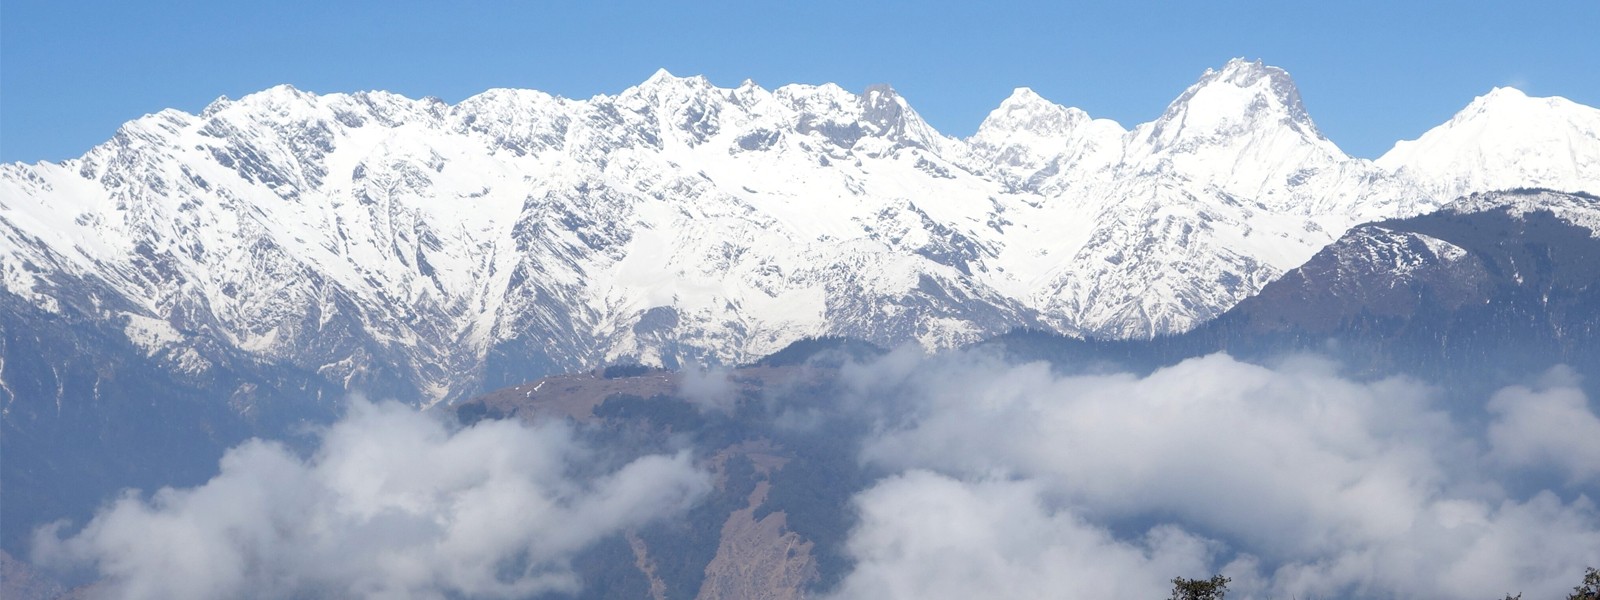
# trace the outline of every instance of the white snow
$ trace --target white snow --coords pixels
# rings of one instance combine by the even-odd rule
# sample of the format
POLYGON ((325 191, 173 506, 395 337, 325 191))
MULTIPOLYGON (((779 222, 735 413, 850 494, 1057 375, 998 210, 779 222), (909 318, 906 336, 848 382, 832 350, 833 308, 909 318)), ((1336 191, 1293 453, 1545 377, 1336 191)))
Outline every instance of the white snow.
POLYGON ((1562 191, 1600 193, 1600 111, 1560 97, 1535 98, 1509 87, 1497 88, 1480 97, 1446 123, 1432 129, 1414 141, 1402 141, 1375 162, 1383 168, 1410 176, 1431 187, 1436 194, 1450 199, 1478 191, 1524 187, 1544 187, 1562 191))
POLYGON ((572 369, 610 358, 738 362, 776 350, 803 336, 835 334, 945 347, 1025 325, 1117 338, 1183 331, 1221 312, 1303 261, 1356 223, 1429 211, 1464 193, 1510 187, 1600 190, 1600 111, 1563 100, 1498 89, 1415 142, 1403 142, 1376 163, 1348 157, 1314 127, 1285 71, 1237 59, 1201 77, 1155 121, 1128 129, 1018 88, 968 140, 943 137, 887 86, 857 96, 833 84, 724 88, 662 71, 616 95, 574 101, 531 90, 492 89, 453 106, 381 92, 320 95, 280 86, 236 100, 219 99, 198 116, 169 110, 135 120, 83 157, 58 164, 0 165, 0 285, 44 309, 57 310, 52 277, 94 277, 146 314, 126 334, 146 348, 196 343, 156 324, 198 311, 217 321, 219 340, 258 355, 349 375, 383 360, 404 363, 434 399, 467 390, 491 346, 526 337, 572 369))

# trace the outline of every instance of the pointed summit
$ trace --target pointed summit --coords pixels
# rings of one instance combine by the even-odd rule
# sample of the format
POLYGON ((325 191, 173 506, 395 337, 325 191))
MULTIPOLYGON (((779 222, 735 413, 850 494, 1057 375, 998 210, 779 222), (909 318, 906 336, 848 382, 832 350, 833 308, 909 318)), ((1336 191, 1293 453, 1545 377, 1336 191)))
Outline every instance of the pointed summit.
POLYGON ((1108 119, 1094 119, 1082 110, 1053 103, 1026 87, 1019 87, 985 118, 975 134, 967 140, 978 170, 987 172, 1015 189, 1054 194, 1068 186, 1080 184, 1107 170, 1121 155, 1123 137, 1127 132, 1117 123, 1108 119))
POLYGON ((1016 132, 1025 131, 1035 136, 1057 137, 1066 135, 1082 124, 1091 120, 1088 114, 1081 110, 1056 104, 1042 97, 1028 87, 1018 87, 993 111, 986 118, 979 128, 976 138, 990 138, 1016 132))
POLYGON ((1287 71, 1258 62, 1233 59, 1219 70, 1209 70, 1172 102, 1161 117, 1138 127, 1127 148, 1126 161, 1141 170, 1173 173, 1191 181, 1205 181, 1237 196, 1261 199, 1272 197, 1284 202, 1302 202, 1289 190, 1310 175, 1346 161, 1350 158, 1318 131, 1301 104, 1300 96, 1287 71))
POLYGON ((1050 103, 1029 87, 1017 87, 1013 91, 1001 104, 1002 108, 1009 105, 1030 105, 1040 103, 1050 103))
POLYGON ((208 118, 224 110, 233 104, 233 100, 225 95, 219 96, 205 107, 200 114, 201 117, 208 118))
POLYGON ((1192 137, 1209 137, 1281 125, 1309 139, 1326 141, 1304 109, 1299 92, 1288 73, 1280 68, 1235 57, 1219 70, 1208 69, 1199 80, 1173 101, 1154 125, 1153 137, 1167 145, 1192 137))
POLYGON ((658 68, 649 78, 637 85, 624 91, 623 95, 648 91, 677 88, 701 88, 708 89, 712 87, 709 81, 702 75, 697 75, 685 77, 677 77, 664 68, 658 68))
POLYGON ((893 88, 889 84, 881 83, 868 86, 861 97, 861 102, 864 121, 879 126, 883 132, 892 128, 900 127, 909 107, 893 88))
POLYGON ((1297 88, 1289 74, 1281 68, 1264 64, 1261 60, 1249 61, 1242 58, 1233 58, 1220 70, 1208 69, 1196 86, 1220 81, 1242 88, 1248 88, 1264 82, 1276 98, 1286 106, 1302 108, 1297 88))
POLYGON ((302 91, 289 84, 285 83, 273 86, 264 90, 246 95, 239 99, 238 103, 249 105, 274 106, 274 107, 314 101, 318 98, 315 94, 302 91))
POLYGON ((623 91, 617 95, 618 101, 626 103, 636 103, 640 106, 659 107, 704 99, 716 89, 704 76, 699 75, 680 77, 674 75, 664 68, 660 68, 644 81, 623 91))
POLYGON ((1207 69, 1205 73, 1166 108, 1163 118, 1186 111, 1190 118, 1200 111, 1209 117, 1226 117, 1225 111, 1243 117, 1279 117, 1302 133, 1322 136, 1312 123, 1293 80, 1285 70, 1256 61, 1234 58, 1219 70, 1207 69))
POLYGON ((284 123, 316 118, 325 97, 309 92, 300 90, 289 84, 280 84, 261 91, 248 94, 235 101, 219 103, 214 103, 201 113, 208 118, 215 116, 228 109, 237 109, 257 120, 284 123))
POLYGON ((1528 98, 1529 96, 1518 88, 1506 86, 1504 87, 1493 87, 1490 92, 1478 98, 1481 100, 1506 99, 1513 99, 1528 98))
POLYGON ((860 98, 861 120, 868 130, 869 134, 912 146, 928 148, 933 146, 938 135, 889 84, 879 84, 869 85, 860 98))
POLYGON ((1014 118, 1026 115, 1056 115, 1070 113, 1081 115, 1087 119, 1087 114, 1078 109, 1063 106, 1044 98, 1028 87, 1018 87, 988 116, 989 120, 1005 114, 1014 118))
POLYGON ((663 67, 658 69, 642 83, 645 84, 656 84, 679 79, 663 67))

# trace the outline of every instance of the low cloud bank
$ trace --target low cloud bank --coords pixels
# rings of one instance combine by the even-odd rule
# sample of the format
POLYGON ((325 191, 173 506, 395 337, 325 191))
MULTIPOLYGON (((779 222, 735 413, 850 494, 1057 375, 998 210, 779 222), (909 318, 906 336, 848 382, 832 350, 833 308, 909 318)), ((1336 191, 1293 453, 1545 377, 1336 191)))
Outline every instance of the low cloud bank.
POLYGON ((1589 408, 1585 394, 1577 388, 1577 377, 1570 369, 1560 368, 1552 371, 1533 387, 1515 386, 1501 390, 1490 399, 1487 408, 1496 418, 1487 431, 1493 450, 1492 456, 1503 464, 1515 467, 1552 468, 1563 473, 1574 482, 1593 482, 1600 477, 1600 419, 1589 408))
MULTIPOLYGON (((839 598, 1154 598, 1166 596, 1172 577, 1230 576, 1230 599, 1375 597, 1434 598, 1563 597, 1600 555, 1600 419, 1571 369, 1557 368, 1523 386, 1506 387, 1469 410, 1443 406, 1441 390, 1404 377, 1363 381, 1316 357, 1289 357, 1261 366, 1214 354, 1141 375, 1121 373, 1064 376, 1041 364, 1011 364, 982 353, 954 352, 931 357, 904 348, 839 372, 840 394, 779 408, 773 424, 787 435, 819 435, 860 448, 860 463, 885 476, 855 493, 849 507, 859 516, 843 547, 853 564, 826 595, 839 598)), ((465 429, 400 405, 357 402, 348 416, 325 431, 318 451, 304 458, 275 443, 252 441, 227 453, 218 476, 198 487, 122 496, 78 531, 57 524, 36 534, 34 561, 66 570, 82 569, 103 582, 100 595, 115 598, 317 597, 386 598, 516 598, 578 591, 581 582, 568 563, 597 541, 631 527, 681 514, 711 491, 710 477, 685 454, 644 456, 624 465, 601 460, 564 425, 487 420, 465 429)), ((678 391, 708 413, 730 411, 737 391, 726 370, 686 374, 678 391)))
POLYGON ((578 589, 579 581, 567 564, 574 555, 605 536, 687 509, 710 490, 709 475, 695 468, 687 454, 645 456, 609 472, 579 476, 596 468, 587 451, 561 423, 530 427, 514 421, 487 421, 462 429, 398 404, 356 402, 348 416, 326 430, 319 451, 305 460, 274 442, 251 441, 228 452, 215 479, 192 489, 163 489, 146 499, 131 491, 98 513, 82 530, 67 536, 61 523, 36 533, 34 561, 57 568, 92 570, 102 581, 97 594, 112 598, 330 597, 389 598, 511 598, 578 589))
POLYGON ((733 372, 730 368, 719 366, 713 366, 704 368, 692 367, 685 370, 678 376, 678 394, 702 412, 732 413, 736 407, 738 398, 738 386, 732 379, 733 372))
POLYGON ((848 551, 859 563, 843 583, 840 596, 854 598, 1162 598, 1170 588, 1162 574, 1204 572, 1209 564, 1214 544, 1173 526, 1159 526, 1134 539, 1121 540, 1074 513, 1049 506, 1037 481, 978 480, 966 481, 922 470, 914 470, 886 479, 855 498, 862 521, 848 542, 848 551))
POLYGON ((858 565, 834 593, 841 598, 968 598, 990 589, 1012 598, 1161 597, 1174 576, 1199 577, 1220 571, 1235 580, 1229 598, 1349 597, 1488 598, 1521 591, 1528 597, 1560 597, 1581 579, 1584 565, 1600 566, 1600 514, 1593 502, 1600 422, 1570 371, 1555 371, 1534 387, 1504 389, 1486 405, 1487 425, 1463 426, 1442 409, 1437 390, 1401 377, 1366 382, 1344 376, 1327 360, 1297 356, 1266 367, 1216 355, 1190 360, 1143 377, 1127 374, 1060 376, 1041 364, 1013 365, 972 353, 919 358, 900 352, 844 373, 862 406, 881 399, 878 434, 863 447, 862 460, 895 473, 854 498, 861 518, 847 546, 858 565), (1530 467, 1565 473, 1570 483, 1557 489, 1519 490, 1506 483, 1530 467))

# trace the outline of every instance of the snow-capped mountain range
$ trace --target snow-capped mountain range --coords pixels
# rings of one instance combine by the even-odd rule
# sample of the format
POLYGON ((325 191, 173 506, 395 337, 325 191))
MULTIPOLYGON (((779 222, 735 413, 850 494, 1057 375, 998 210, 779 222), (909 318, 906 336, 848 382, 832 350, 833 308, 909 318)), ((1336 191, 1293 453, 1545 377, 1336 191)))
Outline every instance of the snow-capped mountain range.
POLYGON ((1287 72, 1236 59, 1204 75, 1154 121, 1128 129, 1018 89, 967 140, 943 136, 887 85, 852 93, 831 84, 723 88, 662 72, 614 96, 575 101, 530 90, 491 90, 453 105, 381 92, 316 95, 281 86, 236 100, 219 99, 196 116, 171 109, 127 123, 112 139, 75 161, 0 165, 0 286, 46 312, 65 311, 61 297, 85 296, 103 320, 175 370, 202 376, 227 354, 295 365, 350 388, 386 378, 427 404, 556 372, 627 360, 669 365, 748 361, 804 337, 828 335, 947 348, 1019 327, 1048 328, 1074 335, 1136 338, 1187 330, 1229 309, 1361 222, 1426 213, 1463 194, 1517 186, 1600 192, 1600 109, 1501 88, 1475 100, 1455 118, 1373 162, 1349 157, 1317 130, 1287 72))

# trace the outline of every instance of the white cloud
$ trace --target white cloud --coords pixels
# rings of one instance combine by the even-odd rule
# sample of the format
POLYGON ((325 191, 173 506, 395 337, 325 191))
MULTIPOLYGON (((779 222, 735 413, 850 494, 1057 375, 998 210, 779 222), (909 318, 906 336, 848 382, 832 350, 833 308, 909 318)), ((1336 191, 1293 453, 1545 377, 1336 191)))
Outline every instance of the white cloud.
POLYGON ((840 598, 913 598, 927 600, 985 598, 1029 599, 1064 598, 1157 598, 1166 594, 1165 582, 1175 574, 1199 576, 1209 567, 1210 549, 1205 541, 1172 527, 1156 527, 1132 542, 1119 541, 1104 529, 1090 524, 1068 511, 1049 508, 1036 482, 990 481, 966 482, 925 471, 914 470, 885 480, 855 498, 862 521, 851 537, 848 550, 859 562, 834 595, 840 598))
POLYGON ((1536 388, 1514 386, 1499 391, 1489 400, 1488 408, 1495 418, 1487 431, 1494 458, 1504 464, 1521 467, 1547 465, 1557 468, 1575 481, 1600 479, 1600 418, 1590 409, 1586 395, 1577 386, 1576 378, 1568 369, 1553 370, 1536 388))
POLYGON ((736 408, 738 387, 731 379, 732 373, 730 368, 719 366, 712 366, 704 369, 692 368, 685 370, 679 375, 678 390, 680 395, 703 412, 721 412, 730 413, 736 408))
MULTIPOLYGON (((893 474, 856 494, 853 507, 861 517, 844 550, 858 562, 831 594, 843 598, 1151 598, 1164 596, 1171 578, 1225 573, 1234 580, 1229 598, 1350 597, 1444 598, 1559 597, 1579 580, 1584 565, 1600 565, 1600 512, 1592 501, 1600 473, 1600 423, 1570 371, 1555 370, 1535 385, 1502 389, 1485 404, 1487 420, 1456 422, 1442 409, 1439 391, 1404 377, 1368 381, 1346 376, 1327 360, 1294 356, 1263 367, 1214 354, 1140 376, 1127 373, 1064 376, 1041 364, 1016 365, 979 353, 924 354, 905 347, 869 364, 848 366, 840 374, 846 397, 782 410, 791 434, 847 417, 875 426, 860 459, 893 474), (1518 489, 1520 470, 1556 470, 1569 476, 1558 490, 1518 489)), ((519 597, 578 588, 570 558, 606 535, 685 510, 709 490, 709 478, 684 455, 645 457, 604 473, 590 453, 564 426, 488 421, 463 429, 400 406, 357 403, 350 416, 325 431, 319 451, 305 459, 276 444, 254 441, 228 452, 219 475, 200 487, 121 497, 76 534, 48 528, 38 536, 36 559, 58 566, 90 568, 107 581, 110 598, 320 596, 376 598, 519 597)), ((687 377, 680 390, 704 409, 724 410, 733 394, 725 371, 687 377)))
MULTIPOLYGON (((1190 360, 1143 377, 1125 374, 1062 377, 1041 364, 1019 366, 980 356, 958 354, 932 358, 910 377, 898 361, 889 366, 888 386, 856 385, 903 408, 862 451, 865 461, 894 470, 931 470, 970 486, 1006 479, 1054 500, 1045 514, 992 500, 993 514, 961 517, 1002 532, 1060 537, 1070 547, 1076 531, 1040 519, 1080 519, 1092 531, 1147 531, 1156 522, 1221 541, 1235 561, 1216 567, 1236 578, 1234 597, 1382 596, 1449 598, 1523 591, 1534 597, 1556 593, 1578 581, 1584 564, 1600 564, 1600 515, 1582 492, 1510 494, 1484 463, 1484 442, 1436 406, 1435 390, 1402 377, 1365 382, 1342 376, 1328 361, 1298 356, 1268 368, 1217 355, 1190 360)), ((931 533, 885 527, 867 517, 850 546, 868 569, 894 565, 915 576, 919 554, 884 562, 872 548, 917 547, 931 533)), ((1520 403, 1577 419, 1575 389, 1543 392, 1542 404, 1520 403)), ((1006 533, 995 533, 969 544, 973 556, 1005 556, 1006 533)), ((869 491, 858 498, 864 516, 895 513, 885 494, 869 491)), ((1161 585, 1179 572, 1146 572, 1144 585, 1161 585)), ((1540 450, 1510 455, 1544 461, 1559 460, 1540 450)), ((1120 540, 1107 548, 1147 548, 1140 540, 1120 540)), ((1059 597, 1096 597, 1061 588, 1059 597)), ((1558 447, 1572 449, 1578 438, 1569 436, 1558 447)), ((1505 439, 1528 440, 1515 427, 1505 439)), ((893 581, 896 576, 872 573, 872 580, 893 581)), ((925 497, 919 501, 938 507, 944 500, 925 497)), ((947 488, 941 494, 975 494, 947 488)))
POLYGON ((194 489, 162 489, 146 501, 131 491, 99 513, 81 531, 63 539, 58 524, 36 534, 35 560, 51 566, 92 568, 103 578, 105 596, 119 598, 189 598, 318 596, 370 598, 521 597, 542 592, 577 589, 578 581, 566 561, 593 542, 626 528, 684 510, 709 491, 709 476, 693 467, 687 455, 642 457, 608 474, 586 479, 570 475, 586 453, 561 423, 531 427, 512 421, 489 421, 455 430, 439 418, 398 405, 355 402, 350 415, 328 429, 316 454, 305 460, 275 443, 251 441, 226 453, 217 477, 194 489))

